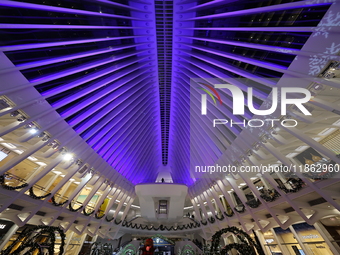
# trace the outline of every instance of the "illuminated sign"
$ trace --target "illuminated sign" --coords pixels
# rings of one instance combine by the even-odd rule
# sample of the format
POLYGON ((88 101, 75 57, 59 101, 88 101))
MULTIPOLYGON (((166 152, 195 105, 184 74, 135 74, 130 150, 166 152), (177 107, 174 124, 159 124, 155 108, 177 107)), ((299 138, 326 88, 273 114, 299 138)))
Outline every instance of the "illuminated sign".
POLYGON ((305 235, 301 237, 304 239, 309 239, 320 238, 318 235, 314 234, 309 234, 311 235, 305 235))

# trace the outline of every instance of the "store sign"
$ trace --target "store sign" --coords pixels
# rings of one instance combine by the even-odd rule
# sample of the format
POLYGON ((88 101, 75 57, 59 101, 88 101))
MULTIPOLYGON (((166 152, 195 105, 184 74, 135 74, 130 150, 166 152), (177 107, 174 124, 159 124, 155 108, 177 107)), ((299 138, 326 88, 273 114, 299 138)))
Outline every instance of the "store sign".
POLYGON ((0 220, 0 230, 1 234, 3 234, 7 232, 14 224, 15 223, 5 220, 0 220))
POLYGON ((80 243, 81 239, 80 237, 74 237, 71 239, 73 242, 77 242, 80 243))
POLYGON ((311 234, 309 235, 305 235, 301 237, 304 239, 311 239, 320 238, 318 235, 314 234, 315 235, 311 234))

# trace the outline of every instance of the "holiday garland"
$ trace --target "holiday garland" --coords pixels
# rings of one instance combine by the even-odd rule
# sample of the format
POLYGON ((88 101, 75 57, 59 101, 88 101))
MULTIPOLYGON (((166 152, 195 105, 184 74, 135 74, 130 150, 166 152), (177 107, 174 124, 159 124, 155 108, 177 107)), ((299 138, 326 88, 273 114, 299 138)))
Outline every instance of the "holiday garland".
POLYGON ((212 243, 210 251, 211 254, 215 254, 220 253, 220 254, 225 255, 227 255, 229 250, 235 249, 243 255, 256 255, 256 253, 255 249, 256 249, 259 255, 264 255, 264 253, 262 249, 259 245, 255 243, 247 233, 242 230, 235 227, 229 227, 221 230, 215 233, 212 238, 212 243), (239 238, 240 243, 234 243, 226 245, 220 252, 218 251, 219 241, 220 243, 220 238, 223 234, 227 233, 230 232, 237 236, 238 240, 239 238))
POLYGON ((29 186, 27 185, 29 184, 25 183, 21 185, 16 187, 11 187, 13 186, 6 185, 5 180, 5 176, 7 175, 1 175, 0 178, 0 184, 2 188, 9 190, 15 190, 23 188, 29 186))
POLYGON ((105 220, 108 222, 110 222, 114 220, 114 218, 113 216, 110 220, 107 215, 105 218, 105 220))
POLYGON ((201 224, 203 225, 207 225, 208 223, 206 220, 205 222, 201 220, 201 224))
POLYGON ((122 226, 127 227, 139 229, 145 230, 143 229, 152 230, 159 231, 157 230, 163 231, 165 230, 169 231, 174 230, 174 231, 178 230, 189 229, 200 227, 200 223, 190 223, 188 224, 175 227, 173 226, 167 227, 169 226, 160 225, 159 227, 151 226, 150 227, 146 225, 139 224, 129 223, 126 220, 117 222, 115 219, 114 223, 117 225, 122 224, 122 226))
POLYGON ((259 255, 260 254, 264 254, 263 247, 262 249, 261 243, 257 235, 254 230, 252 230, 256 244, 257 244, 257 248, 260 249, 259 255))
POLYGON ((241 213, 245 212, 245 206, 244 205, 240 205, 243 207, 240 209, 239 209, 236 207, 234 207, 234 210, 239 213, 241 213))
POLYGON ((230 214, 226 212, 223 213, 228 217, 232 217, 234 215, 234 211, 233 213, 232 209, 230 214))
POLYGON ((208 217, 208 221, 212 224, 215 222, 215 218, 214 217, 210 217, 209 219, 208 217))
POLYGON ((271 202, 275 201, 279 196, 280 198, 280 194, 275 190, 268 190, 268 194, 261 194, 260 197, 267 202, 271 202))
POLYGON ((83 209, 83 213, 85 216, 89 216, 95 212, 95 210, 90 211, 89 214, 87 211, 86 213, 86 208, 83 209))
POLYGON ((129 244, 125 246, 122 251, 121 254, 129 254, 134 255, 137 251, 135 246, 131 244, 129 244))
POLYGON ((122 223, 122 221, 121 219, 118 223, 115 218, 114 222, 116 225, 120 225, 118 224, 122 223))
POLYGON ((51 195, 51 193, 47 193, 47 194, 40 196, 36 196, 34 193, 33 188, 32 186, 29 190, 29 196, 33 198, 34 199, 42 199, 47 197, 51 195))
POLYGON ((69 201, 67 200, 63 201, 65 202, 57 203, 54 196, 52 196, 51 201, 52 199, 52 204, 55 206, 61 206, 67 203, 69 201))
POLYGON ((24 255, 33 254, 34 250, 38 250, 38 255, 43 255, 47 254, 42 250, 47 249, 49 255, 54 255, 56 237, 55 234, 56 231, 60 236, 61 244, 59 248, 59 252, 58 255, 62 255, 64 252, 65 239, 65 235, 62 229, 58 227, 38 225, 33 228, 22 231, 18 238, 9 246, 5 250, 1 251, 0 255, 18 255, 25 251, 24 255), (40 237, 46 237, 46 233, 48 234, 47 238, 44 242, 40 243, 39 242, 40 237))
POLYGON ((195 255, 194 251, 189 249, 184 249, 186 250, 183 250, 181 254, 184 255, 189 255, 187 254, 194 255, 195 255))
POLYGON ((224 217, 222 213, 220 217, 217 215, 215 215, 216 219, 217 219, 221 221, 225 218, 224 217))
POLYGON ((300 179, 291 178, 287 181, 291 181, 294 185, 295 187, 291 189, 289 189, 284 186, 278 186, 278 188, 279 188, 285 192, 286 193, 295 193, 302 189, 304 184, 304 182, 300 179))
POLYGON ((250 200, 246 202, 247 205, 252 208, 256 208, 261 204, 259 200, 253 199, 254 200, 250 200))
POLYGON ((83 205, 82 205, 76 209, 73 208, 70 202, 69 206, 69 210, 72 212, 76 212, 83 208, 83 205))
POLYGON ((99 213, 98 211, 95 215, 95 218, 98 219, 102 219, 105 215, 106 214, 102 214, 100 217, 98 214, 99 213))

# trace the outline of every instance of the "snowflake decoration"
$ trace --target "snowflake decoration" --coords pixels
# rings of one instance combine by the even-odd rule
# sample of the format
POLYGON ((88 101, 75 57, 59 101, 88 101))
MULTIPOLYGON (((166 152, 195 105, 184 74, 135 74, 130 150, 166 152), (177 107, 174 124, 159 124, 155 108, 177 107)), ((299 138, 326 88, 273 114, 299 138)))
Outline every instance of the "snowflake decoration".
POLYGON ((326 38, 328 38, 329 32, 327 31, 331 30, 329 28, 327 29, 324 27, 318 27, 314 28, 314 30, 316 32, 313 33, 312 37, 323 36, 326 38))
POLYGON ((328 48, 325 49, 327 50, 323 53, 328 54, 332 54, 330 55, 337 54, 340 50, 340 43, 336 45, 335 45, 334 41, 331 46, 328 48))
POLYGON ((314 75, 312 76, 319 74, 324 66, 327 64, 328 60, 324 57, 321 58, 316 55, 314 55, 310 57, 309 62, 310 69, 309 71, 309 75, 314 75))
POLYGON ((319 27, 326 27, 339 26, 340 24, 340 14, 339 12, 335 14, 334 15, 333 11, 330 11, 323 19, 318 26, 319 27))
MULTIPOLYGON (((326 1, 322 0, 311 0, 306 2, 307 5, 314 4, 324 3, 326 1)), ((333 2, 336 2, 336 0, 333 0, 333 2)))

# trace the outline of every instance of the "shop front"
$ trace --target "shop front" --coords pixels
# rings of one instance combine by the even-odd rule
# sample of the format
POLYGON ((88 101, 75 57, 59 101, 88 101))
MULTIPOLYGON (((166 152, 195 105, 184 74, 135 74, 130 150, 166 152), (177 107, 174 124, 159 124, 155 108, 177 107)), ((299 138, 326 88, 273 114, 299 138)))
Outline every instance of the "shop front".
POLYGON ((271 236, 270 234, 265 235, 265 246, 267 247, 271 254, 278 255, 284 254, 301 255, 307 255, 311 254, 316 255, 333 255, 333 253, 324 239, 317 229, 313 226, 309 225, 306 223, 293 224, 290 228, 285 229, 279 228, 274 228, 271 236))

